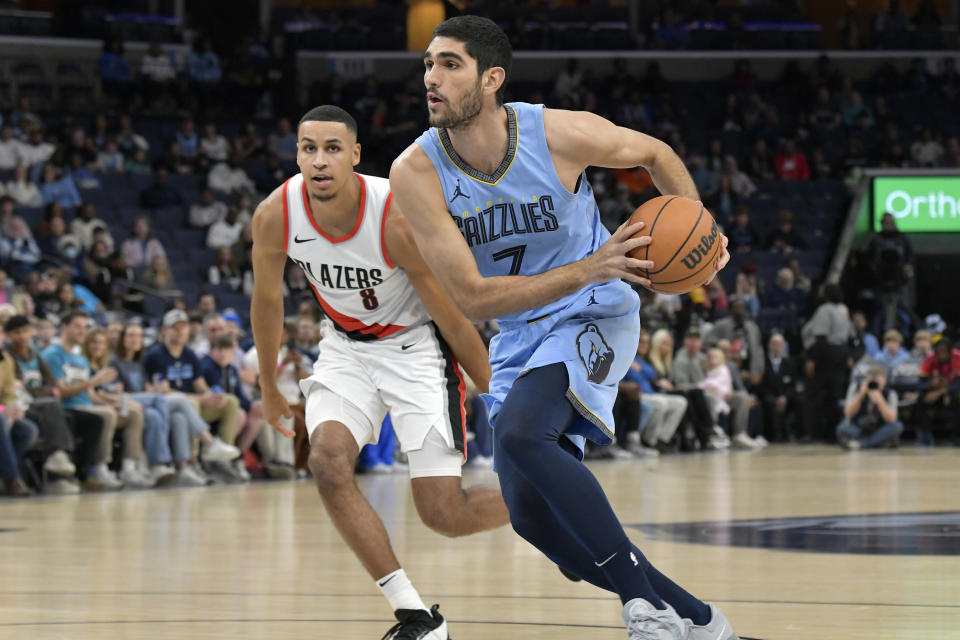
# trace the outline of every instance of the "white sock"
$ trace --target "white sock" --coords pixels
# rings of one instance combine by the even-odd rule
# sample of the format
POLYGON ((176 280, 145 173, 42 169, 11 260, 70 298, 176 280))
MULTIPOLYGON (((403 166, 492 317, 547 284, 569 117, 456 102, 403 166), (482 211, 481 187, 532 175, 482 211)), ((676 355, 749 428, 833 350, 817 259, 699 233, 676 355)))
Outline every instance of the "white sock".
POLYGON ((410 581, 402 568, 377 580, 376 583, 383 594, 388 600, 393 610, 406 609, 416 610, 420 609, 429 611, 410 581))
POLYGON ((127 473, 136 471, 136 460, 131 458, 124 458, 122 461, 122 472, 127 473))

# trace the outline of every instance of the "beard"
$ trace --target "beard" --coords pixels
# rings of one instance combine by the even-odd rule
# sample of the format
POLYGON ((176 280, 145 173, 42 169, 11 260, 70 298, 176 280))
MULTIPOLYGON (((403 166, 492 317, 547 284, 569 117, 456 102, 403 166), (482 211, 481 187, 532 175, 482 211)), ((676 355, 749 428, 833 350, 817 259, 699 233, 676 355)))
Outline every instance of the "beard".
POLYGON ((459 104, 455 106, 448 102, 443 103, 449 111, 445 114, 431 113, 429 120, 431 125, 439 128, 454 129, 461 128, 472 122, 481 112, 483 107, 481 84, 479 78, 473 91, 463 97, 459 104))

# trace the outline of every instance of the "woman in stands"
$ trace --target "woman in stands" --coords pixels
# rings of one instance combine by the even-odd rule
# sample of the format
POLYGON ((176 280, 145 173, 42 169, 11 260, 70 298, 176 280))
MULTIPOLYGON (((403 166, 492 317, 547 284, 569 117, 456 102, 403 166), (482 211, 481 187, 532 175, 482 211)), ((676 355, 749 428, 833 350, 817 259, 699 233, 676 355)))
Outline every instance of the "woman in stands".
MULTIPOLYGON (((120 334, 115 358, 110 363, 118 372, 118 379, 123 383, 124 389, 138 400, 143 394, 161 398, 165 402, 169 420, 170 447, 166 448, 158 443, 154 465, 161 466, 172 460, 176 467, 176 483, 181 486, 202 486, 207 483, 207 478, 199 466, 192 464, 191 441, 195 437, 201 442, 203 458, 208 461, 218 460, 227 462, 240 455, 239 449, 212 436, 209 431, 209 426, 200 416, 190 399, 184 394, 171 392, 148 382, 141 360, 143 352, 143 328, 138 324, 127 324, 120 334)), ((155 475, 166 470, 155 470, 155 475)))
MULTIPOLYGON (((123 429, 124 452, 120 480, 126 485, 139 488, 151 487, 156 483, 137 467, 143 451, 145 416, 144 406, 124 394, 122 384, 112 383, 89 390, 89 394, 94 403, 99 409, 97 413, 104 416, 106 420, 113 420, 117 429, 123 429)), ((109 357, 107 332, 102 329, 96 328, 89 331, 84 341, 82 350, 90 365, 91 375, 107 367, 109 357)), ((151 417, 150 429, 155 432, 157 428, 156 418, 151 417)))

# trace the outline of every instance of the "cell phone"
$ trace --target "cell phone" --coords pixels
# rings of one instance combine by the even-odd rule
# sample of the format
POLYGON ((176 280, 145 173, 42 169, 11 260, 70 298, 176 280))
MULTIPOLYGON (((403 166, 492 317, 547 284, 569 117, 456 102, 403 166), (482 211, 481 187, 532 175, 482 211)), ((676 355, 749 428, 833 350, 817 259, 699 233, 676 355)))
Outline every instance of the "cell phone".
POLYGON ((879 384, 876 380, 872 380, 867 383, 867 389, 871 390, 875 390, 879 389, 879 384))

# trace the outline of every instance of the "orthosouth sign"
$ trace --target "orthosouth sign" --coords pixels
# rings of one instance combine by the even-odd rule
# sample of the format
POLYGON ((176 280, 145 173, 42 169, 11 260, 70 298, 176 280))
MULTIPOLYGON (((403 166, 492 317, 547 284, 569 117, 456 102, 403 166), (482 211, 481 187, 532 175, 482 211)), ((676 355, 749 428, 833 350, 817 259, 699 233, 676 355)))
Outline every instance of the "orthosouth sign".
POLYGON ((904 232, 960 232, 960 176, 941 176, 901 177, 874 177, 873 182, 873 228, 879 230, 881 217, 889 212, 896 218, 898 228, 904 232))

